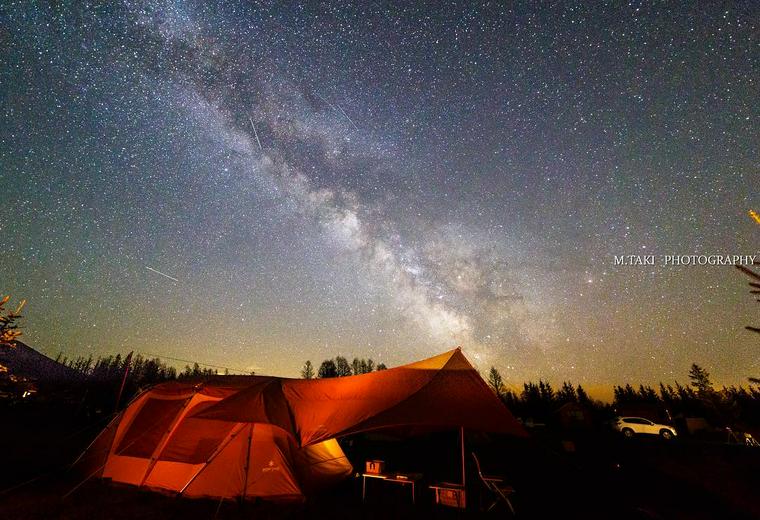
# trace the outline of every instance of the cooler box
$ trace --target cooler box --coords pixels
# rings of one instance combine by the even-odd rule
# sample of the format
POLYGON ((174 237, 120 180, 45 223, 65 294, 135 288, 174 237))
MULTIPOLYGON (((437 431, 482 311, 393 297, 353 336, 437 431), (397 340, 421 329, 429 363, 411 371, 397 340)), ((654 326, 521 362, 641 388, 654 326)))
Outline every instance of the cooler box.
POLYGON ((458 487, 448 487, 446 483, 430 487, 435 491, 435 503, 464 510, 466 506, 466 496, 465 489, 460 486, 458 487))
POLYGON ((384 461, 376 460, 369 460, 371 461, 366 461, 365 466, 365 473, 370 474, 382 474, 385 469, 385 465, 384 461))

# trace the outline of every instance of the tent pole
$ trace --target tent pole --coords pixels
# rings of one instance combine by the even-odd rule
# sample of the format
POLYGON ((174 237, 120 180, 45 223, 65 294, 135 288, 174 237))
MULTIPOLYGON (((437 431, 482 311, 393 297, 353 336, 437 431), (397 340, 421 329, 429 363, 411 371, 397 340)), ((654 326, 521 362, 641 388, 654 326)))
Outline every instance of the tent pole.
POLYGON ((188 405, 198 392, 195 389, 192 394, 185 400, 182 407, 177 414, 172 420, 169 427, 162 436, 157 446, 153 452, 148 466, 138 487, 142 487, 146 482, 158 461, 159 457, 166 447, 166 446, 171 435, 179 424, 184 420, 188 412, 188 405))
POLYGON ((228 435, 201 467, 193 475, 178 493, 180 497, 184 492, 195 480, 202 472, 215 458, 219 454, 225 449, 244 428, 245 427, 241 427, 236 430, 233 428, 228 435))
MULTIPOLYGON (((73 468, 84 457, 87 452, 96 442, 111 426, 115 421, 121 417, 122 413, 115 413, 104 429, 91 441, 85 449, 69 467, 69 469, 73 468)), ((112 446, 110 444, 108 447, 108 452, 105 457, 109 457, 112 446)))
POLYGON ((464 426, 460 427, 461 449, 462 476, 462 487, 465 488, 465 450, 464 441, 465 443, 464 434, 464 426))
POLYGON ((119 406, 121 399, 127 380, 130 370, 131 361, 133 354, 132 350, 127 356, 124 363, 125 367, 123 376, 120 387, 118 392, 115 406, 114 413, 118 412, 119 406))
POLYGON ((245 468, 243 489, 241 499, 244 502, 247 491, 248 477, 250 462, 250 453, 252 440, 252 436, 255 423, 250 423, 250 427, 248 439, 245 468))

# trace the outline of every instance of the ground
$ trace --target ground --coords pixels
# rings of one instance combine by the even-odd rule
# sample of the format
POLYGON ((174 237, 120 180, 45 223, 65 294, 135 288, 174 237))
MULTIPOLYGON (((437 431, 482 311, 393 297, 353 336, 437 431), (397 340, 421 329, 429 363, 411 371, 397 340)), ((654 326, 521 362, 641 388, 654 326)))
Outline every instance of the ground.
MULTIPOLYGON (((622 439, 610 432, 542 432, 535 432, 528 441, 471 434, 467 438, 467 451, 477 451, 486 472, 502 473, 517 490, 513 499, 520 518, 548 518, 713 519, 741 519, 760 518, 760 500, 756 491, 760 484, 760 449, 684 439, 667 442, 657 438, 622 439), (560 441, 573 438, 574 452, 560 441)), ((473 509, 464 513, 433 506, 430 490, 421 485, 416 506, 410 503, 407 489, 399 490, 378 481, 369 484, 367 502, 361 503, 361 479, 350 478, 338 487, 310 497, 304 504, 239 503, 181 499, 95 480, 89 481, 67 495, 84 477, 66 468, 107 421, 99 416, 81 417, 75 410, 55 406, 27 408, 12 407, 0 410, 3 471, 0 480, 0 518, 23 519, 63 519, 270 518, 474 518, 482 516, 477 510, 479 484, 471 466, 467 469, 473 509)), ((381 454, 400 470, 426 469, 444 479, 456 479, 459 470, 456 432, 444 432, 403 440, 356 437, 343 440, 345 451, 357 468, 365 458, 381 454)), ((506 516, 506 510, 499 510, 493 517, 506 516)))

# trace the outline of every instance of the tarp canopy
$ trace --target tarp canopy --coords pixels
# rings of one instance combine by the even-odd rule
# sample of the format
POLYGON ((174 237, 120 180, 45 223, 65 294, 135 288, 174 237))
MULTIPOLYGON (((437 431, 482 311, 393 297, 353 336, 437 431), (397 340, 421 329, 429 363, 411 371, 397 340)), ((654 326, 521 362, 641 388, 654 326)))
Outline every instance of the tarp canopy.
POLYGON ((459 348, 441 355, 409 365, 362 375, 327 379, 301 380, 259 376, 240 378, 214 378, 199 384, 175 382, 158 385, 140 395, 106 428, 83 456, 84 465, 96 468, 91 474, 121 482, 195 497, 234 498, 302 499, 305 491, 322 487, 351 474, 352 468, 335 438, 359 432, 403 427, 434 428, 461 428, 523 436, 527 434, 466 359, 459 348))
MULTIPOLYGON (((443 354, 401 367, 354 376, 309 380, 281 379, 283 406, 288 406, 293 421, 294 433, 303 447, 328 439, 365 431, 404 426, 433 427, 462 427, 473 430, 527 436, 526 432, 457 348, 443 354)), ((242 421, 262 412, 261 393, 258 386, 253 386, 195 414, 199 417, 225 420, 242 421)))

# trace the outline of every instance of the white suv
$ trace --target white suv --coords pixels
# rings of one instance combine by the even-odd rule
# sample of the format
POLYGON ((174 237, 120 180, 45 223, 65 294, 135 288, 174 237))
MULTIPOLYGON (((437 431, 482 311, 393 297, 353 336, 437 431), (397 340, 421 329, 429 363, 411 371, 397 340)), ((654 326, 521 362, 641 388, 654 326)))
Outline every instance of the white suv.
POLYGON ((618 417, 613 422, 613 426, 616 430, 621 432, 626 438, 631 438, 636 434, 644 434, 659 435, 664 439, 669 440, 677 435, 676 430, 671 426, 655 423, 647 419, 639 417, 618 417))

